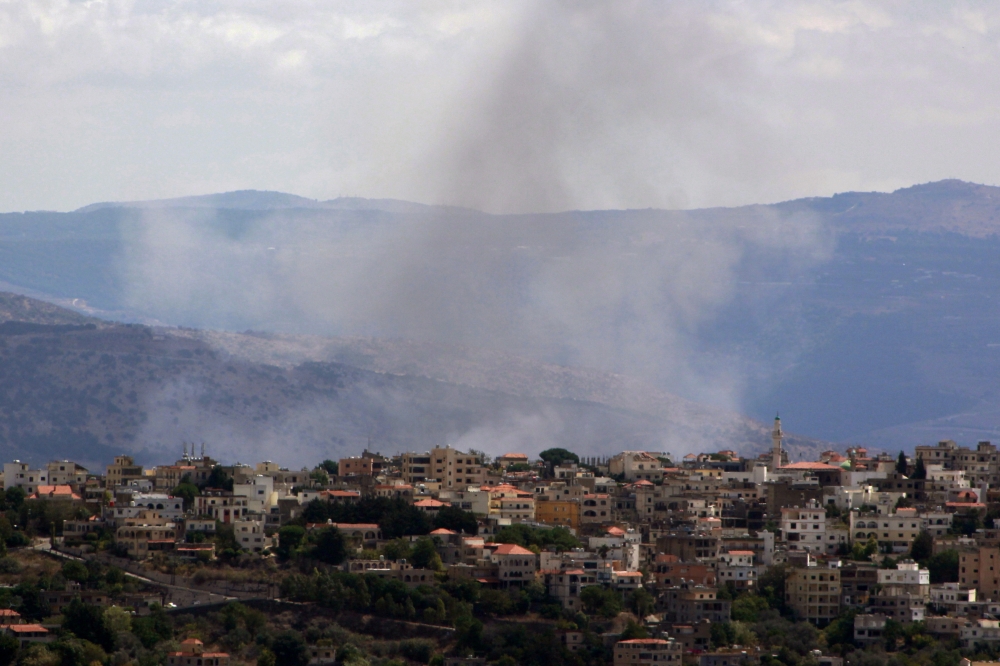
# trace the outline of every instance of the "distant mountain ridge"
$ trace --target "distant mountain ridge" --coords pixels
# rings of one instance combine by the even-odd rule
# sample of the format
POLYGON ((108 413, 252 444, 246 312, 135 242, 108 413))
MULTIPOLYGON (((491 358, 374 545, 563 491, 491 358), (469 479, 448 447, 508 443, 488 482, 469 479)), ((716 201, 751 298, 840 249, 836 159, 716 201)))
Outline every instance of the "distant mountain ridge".
MULTIPOLYGON (((701 406, 661 392, 654 395, 629 379, 588 371, 537 364, 523 359, 388 341, 279 337, 159 328, 102 322, 16 295, 0 294, 0 448, 7 456, 41 463, 45 457, 71 458, 96 467, 125 451, 148 463, 170 460, 183 441, 206 442, 212 456, 246 462, 275 458, 285 464, 302 465, 353 454, 368 446, 387 452, 421 450, 444 443, 502 453, 501 446, 533 453, 551 446, 567 447, 583 455, 608 455, 622 449, 672 449, 737 448, 752 454, 766 445, 767 428, 747 418, 701 406), (506 381, 501 365, 517 365, 506 381)), ((792 437, 789 444, 818 448, 822 443, 792 437)))
POLYGON ((89 213, 102 210, 127 208, 144 210, 167 209, 214 209, 251 210, 256 211, 298 209, 333 210, 378 210, 395 213, 422 213, 434 208, 453 210, 468 210, 455 207, 429 205, 394 199, 370 199, 355 197, 340 197, 324 201, 276 191, 240 190, 231 192, 154 200, 94 203, 77 209, 74 213, 89 213))
MULTIPOLYGON (((230 331, 263 330, 321 333, 295 311, 269 319, 202 295, 187 309, 165 307, 159 299, 130 299, 125 262, 137 236, 151 229, 208 228, 241 263, 235 275, 250 276, 268 269, 271 250, 328 264, 344 260, 345 252, 328 250, 341 234, 362 230, 390 235, 393 229, 416 229, 427 220, 448 216, 468 226, 510 230, 511 247, 497 247, 525 264, 559 261, 567 248, 597 257, 626 256, 637 275, 654 268, 643 244, 648 229, 704 226, 709 232, 735 225, 752 229, 791 219, 814 225, 830 238, 830 257, 814 264, 779 263, 765 253, 742 255, 728 304, 698 331, 702 347, 696 351, 713 363, 739 362, 746 393, 740 408, 765 423, 777 408, 796 431, 816 436, 818 441, 866 443, 896 450, 950 436, 966 442, 1000 437, 992 405, 1000 403, 1000 239, 1000 188, 949 180, 903 188, 891 193, 855 192, 762 205, 682 211, 572 211, 549 215, 503 216, 389 200, 336 199, 325 202, 279 193, 246 191, 160 201, 96 204, 71 213, 0 213, 0 280, 8 290, 30 293, 110 319, 230 331), (516 235, 540 229, 553 232, 540 242, 518 242, 516 235)), ((260 344, 259 363, 278 363, 286 352, 299 363, 319 359, 386 374, 418 375, 481 389, 518 392, 528 377, 556 395, 585 400, 592 390, 610 407, 617 390, 639 411, 655 419, 670 415, 650 386, 593 379, 578 367, 571 373, 520 373, 514 363, 507 374, 495 374, 499 357, 477 357, 472 349, 450 356, 412 342, 351 339, 313 344, 304 340, 236 338, 205 332, 212 345, 248 353, 260 344)), ((456 254, 475 238, 440 236, 436 243, 456 242, 456 254)), ((692 423, 702 418, 701 406, 690 407, 692 423)), ((449 275, 441 284, 461 282, 463 275, 449 275)), ((203 260, 210 270, 215 257, 209 251, 203 260)), ((670 410, 685 411, 684 402, 674 401, 670 410)), ((196 242, 182 252, 199 252, 196 242)), ((681 392, 668 385, 662 393, 681 392)))

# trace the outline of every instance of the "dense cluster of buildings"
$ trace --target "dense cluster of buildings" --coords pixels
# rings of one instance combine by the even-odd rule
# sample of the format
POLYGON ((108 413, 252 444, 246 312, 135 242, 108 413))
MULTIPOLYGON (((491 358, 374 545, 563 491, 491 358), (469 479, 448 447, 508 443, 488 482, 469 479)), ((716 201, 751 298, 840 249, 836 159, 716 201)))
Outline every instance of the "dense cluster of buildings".
MULTIPOLYGON (((822 626, 853 608, 857 643, 880 641, 888 622, 925 622, 929 634, 959 639, 965 647, 1000 641, 1000 530, 980 528, 1000 480, 997 448, 985 441, 973 449, 949 441, 917 448, 913 459, 870 454, 862 447, 826 452, 815 462, 788 462, 779 419, 775 420, 772 449, 757 458, 744 458, 732 451, 688 455, 677 461, 655 452, 625 451, 606 459, 537 462, 515 452, 487 462, 481 455, 446 447, 389 457, 369 452, 339 461, 335 474, 288 470, 273 463, 225 465, 188 449, 174 464, 145 469, 121 455, 99 477, 66 460, 35 469, 17 461, 4 465, 4 488, 21 487, 31 500, 87 504, 91 519, 65 522, 65 538, 85 539, 88 532, 111 529, 121 550, 138 559, 163 551, 174 557, 213 558, 213 539, 191 539, 190 534, 209 536, 221 525, 230 524, 242 550, 266 555, 275 544, 275 533, 311 502, 356 502, 365 497, 401 498, 431 516, 449 506, 473 513, 480 530, 475 536, 438 528, 432 534, 449 576, 503 589, 538 582, 567 610, 581 609, 581 593, 590 585, 628 593, 643 587, 654 601, 646 621, 659 638, 622 641, 615 648, 615 663, 641 664, 677 661, 684 652, 704 652, 712 666, 717 654, 709 652, 711 623, 730 621, 733 595, 754 591, 772 567, 782 567, 785 604, 800 618, 822 626), (566 527, 583 546, 559 552, 491 542, 498 530, 518 523, 541 528, 566 527), (932 584, 929 570, 906 557, 919 536, 931 554, 954 549, 960 558, 958 581, 932 584), (183 481, 206 485, 217 468, 233 481, 232 490, 206 487, 188 507, 170 491, 183 481)), ((364 557, 386 543, 377 524, 337 524, 355 553, 344 569, 393 577, 414 586, 435 580, 433 574, 406 563, 364 557)))

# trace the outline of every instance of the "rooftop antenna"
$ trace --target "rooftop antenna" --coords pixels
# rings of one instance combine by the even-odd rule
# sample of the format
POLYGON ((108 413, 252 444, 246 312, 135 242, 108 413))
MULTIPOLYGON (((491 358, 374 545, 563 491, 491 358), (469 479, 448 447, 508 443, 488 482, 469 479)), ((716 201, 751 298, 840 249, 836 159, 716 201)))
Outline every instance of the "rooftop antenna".
POLYGON ((202 442, 201 447, 201 458, 204 459, 205 457, 205 444, 206 443, 202 442))

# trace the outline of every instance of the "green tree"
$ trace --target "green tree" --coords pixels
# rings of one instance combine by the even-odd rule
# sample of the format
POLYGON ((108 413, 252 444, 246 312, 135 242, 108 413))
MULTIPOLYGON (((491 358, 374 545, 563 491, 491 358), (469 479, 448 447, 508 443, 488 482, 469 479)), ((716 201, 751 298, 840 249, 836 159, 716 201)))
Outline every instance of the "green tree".
POLYGON ((443 528, 458 532, 463 532, 470 535, 476 535, 478 532, 478 521, 475 515, 472 513, 453 506, 448 506, 440 509, 434 519, 434 524, 435 528, 443 528))
POLYGON ((131 629, 131 616, 130 612, 122 608, 115 606, 110 606, 104 610, 103 617, 104 623, 108 630, 116 635, 122 632, 129 632, 131 629))
POLYGON ((148 615, 135 617, 132 622, 132 632, 140 641, 146 649, 152 649, 159 642, 171 639, 173 635, 172 620, 159 604, 155 604, 148 615))
POLYGON ((710 629, 710 639, 712 646, 716 648, 727 647, 735 643, 736 637, 735 629, 730 622, 723 622, 721 623, 712 623, 710 629))
POLYGON ((317 559, 327 564, 336 565, 344 561, 347 557, 347 550, 345 540, 340 531, 334 527, 321 529, 316 536, 316 540, 313 556, 317 559))
POLYGON ((274 639, 270 649, 274 655, 276 663, 282 666, 307 666, 310 658, 307 644, 298 632, 288 630, 277 635, 274 639))
POLYGON ((641 619, 645 617, 651 613, 655 606, 655 597, 643 587, 640 587, 631 594, 628 601, 629 608, 641 619))
POLYGON ((23 488, 15 486, 5 491, 4 502, 6 508, 16 511, 20 510, 24 503, 26 497, 26 493, 23 488))
POLYGON ((338 475, 339 471, 339 463, 335 461, 327 459, 322 462, 319 466, 330 475, 334 476, 338 475))
POLYGON ((951 582, 958 582, 959 564, 959 555, 957 550, 949 549, 935 554, 928 559, 926 565, 929 570, 931 583, 936 584, 951 582))
POLYGON ((583 604, 586 611, 591 614, 598 614, 605 617, 613 617, 622 611, 621 597, 615 591, 604 588, 598 585, 592 585, 583 589, 580 593, 580 599, 583 604))
POLYGON ((9 666, 14 663, 18 655, 19 643, 17 639, 3 633, 0 637, 0 666, 9 666))
POLYGON ((443 568, 440 556, 437 551, 433 540, 425 537, 417 540, 413 546, 411 553, 412 562, 415 567, 428 569, 439 570, 443 568))
POLYGON ((848 646, 854 645, 854 623, 855 611, 848 611, 834 620, 825 628, 824 632, 828 645, 833 646, 841 645, 848 646))
POLYGON ((190 510, 194 503, 194 498, 200 494, 200 492, 197 486, 191 483, 181 483, 172 490, 171 493, 174 497, 179 497, 183 499, 183 505, 185 510, 190 510))
POLYGON ((758 618, 760 613, 771 606, 766 598, 753 594, 746 594, 737 598, 732 604, 732 618, 734 621, 747 622, 755 622, 758 618))
POLYGON ((644 639, 649 637, 645 628, 641 624, 637 623, 630 619, 620 637, 619 640, 644 639))
POLYGON ((538 457, 545 462, 549 476, 553 474, 554 467, 563 463, 579 463, 579 456, 572 452, 562 448, 553 448, 542 451, 538 457))
POLYGON ((907 458, 904 451, 900 450, 898 458, 896 464, 896 471, 898 474, 905 475, 907 472, 907 458))
POLYGON ((79 561, 73 560, 69 560, 62 565, 62 576, 68 580, 77 582, 82 584, 87 582, 90 577, 90 572, 85 564, 79 561))
POLYGON ((758 588, 770 607, 776 609, 784 615, 790 614, 790 609, 788 609, 785 603, 785 585, 788 574, 788 566, 784 564, 768 567, 765 573, 758 578, 758 588))
POLYGON ((549 529, 534 528, 524 524, 518 523, 503 528, 496 533, 492 540, 497 543, 510 543, 526 547, 535 546, 560 551, 570 550, 581 546, 580 542, 566 528, 556 527, 549 529))
POLYGON ((224 470, 222 466, 216 464, 213 468, 206 482, 206 487, 222 489, 227 491, 232 492, 234 487, 234 478, 224 470))
POLYGON ((924 464, 923 459, 918 457, 915 465, 915 469, 913 474, 911 478, 921 480, 926 479, 926 470, 924 464))
POLYGON ((922 530, 915 539, 911 546, 910 557, 914 560, 922 563, 929 559, 933 554, 933 537, 926 531, 922 530))
POLYGON ((64 630, 71 632, 77 637, 99 645, 107 652, 113 652, 115 645, 115 636, 105 623, 103 610, 100 606, 85 604, 78 599, 74 599, 63 611, 63 621, 62 626, 64 630))
POLYGON ((884 641, 886 652, 896 652, 900 643, 905 637, 905 631, 902 624, 896 620, 888 619, 882 633, 882 637, 884 641))
POLYGON ((303 527, 296 525, 287 525, 280 528, 279 533, 279 544, 277 550, 278 556, 284 559, 289 559, 293 551, 301 545, 307 533, 303 527))
POLYGON ((395 539, 383 545, 381 551, 383 556, 388 560, 392 560, 411 559, 411 553, 412 549, 410 543, 406 539, 395 539))
POLYGON ((256 663, 257 666, 277 666, 277 661, 274 653, 266 648, 262 648, 257 658, 256 663))

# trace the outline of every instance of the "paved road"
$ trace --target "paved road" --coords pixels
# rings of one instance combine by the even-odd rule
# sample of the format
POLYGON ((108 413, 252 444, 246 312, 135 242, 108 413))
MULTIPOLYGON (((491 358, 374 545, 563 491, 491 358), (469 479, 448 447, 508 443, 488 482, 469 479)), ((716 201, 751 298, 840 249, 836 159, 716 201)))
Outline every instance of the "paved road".
MULTIPOLYGON (((141 575, 125 571, 125 576, 138 580, 166 591, 164 602, 166 604, 172 603, 181 608, 232 600, 238 600, 238 597, 228 596, 194 588, 160 582, 141 575)), ((33 545, 33 549, 48 555, 65 559, 84 562, 86 559, 56 550, 51 549, 51 543, 46 539, 33 545)))

